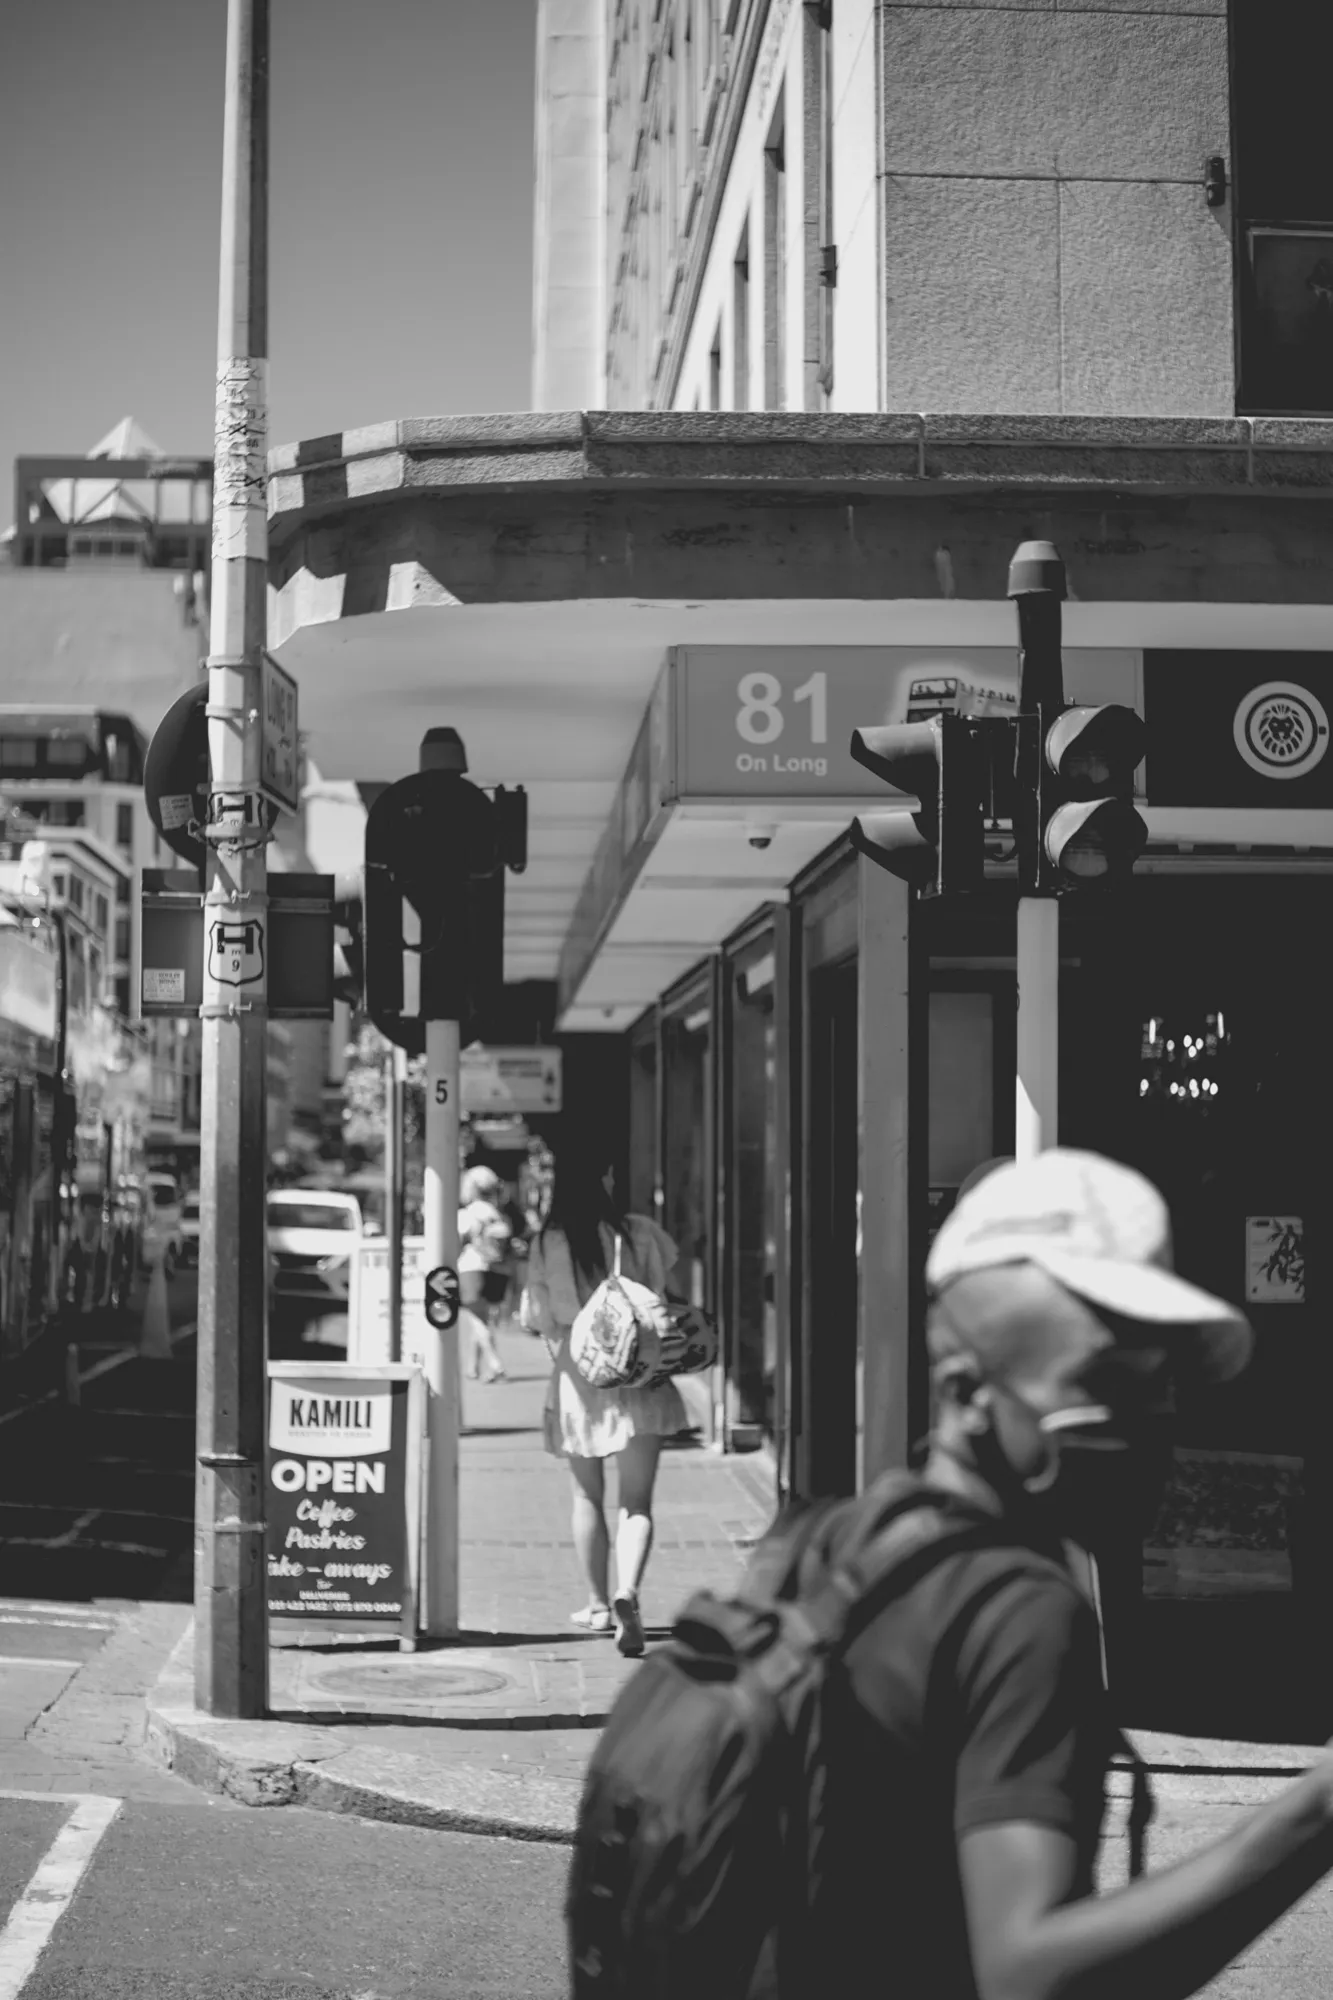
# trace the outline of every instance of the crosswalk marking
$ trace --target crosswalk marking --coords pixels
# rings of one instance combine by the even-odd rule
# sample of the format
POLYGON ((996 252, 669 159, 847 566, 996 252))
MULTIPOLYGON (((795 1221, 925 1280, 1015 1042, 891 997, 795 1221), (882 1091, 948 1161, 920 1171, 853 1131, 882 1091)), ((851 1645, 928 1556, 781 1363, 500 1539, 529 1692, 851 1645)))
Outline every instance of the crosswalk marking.
POLYGON ((121 1800, 93 1795, 64 1795, 3 1791, 0 1799, 72 1804, 72 1809, 12 1910, 0 1936, 0 2000, 16 2000, 27 1983, 58 1922, 72 1900, 100 1842, 120 1810, 121 1800))

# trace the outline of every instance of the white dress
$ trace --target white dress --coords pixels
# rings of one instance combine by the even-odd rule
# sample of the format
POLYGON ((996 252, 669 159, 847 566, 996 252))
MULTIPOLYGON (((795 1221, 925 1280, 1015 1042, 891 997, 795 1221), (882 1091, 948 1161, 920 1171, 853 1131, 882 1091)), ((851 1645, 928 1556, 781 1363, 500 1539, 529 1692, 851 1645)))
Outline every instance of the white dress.
MULTIPOLYGON (((554 1359, 543 1416, 544 1447, 555 1456, 604 1457, 620 1452, 635 1435, 672 1436, 688 1428, 689 1420, 679 1391, 672 1380, 649 1388, 597 1388, 587 1382, 571 1362, 569 1348, 571 1327, 583 1303, 568 1245, 561 1231, 550 1230, 533 1238, 530 1250, 522 1322, 546 1338, 554 1359)), ((664 1294, 667 1276, 677 1258, 672 1238, 648 1217, 626 1216, 621 1258, 622 1274, 664 1294)), ((604 1227, 603 1238, 607 1271, 613 1268, 614 1236, 604 1227)))

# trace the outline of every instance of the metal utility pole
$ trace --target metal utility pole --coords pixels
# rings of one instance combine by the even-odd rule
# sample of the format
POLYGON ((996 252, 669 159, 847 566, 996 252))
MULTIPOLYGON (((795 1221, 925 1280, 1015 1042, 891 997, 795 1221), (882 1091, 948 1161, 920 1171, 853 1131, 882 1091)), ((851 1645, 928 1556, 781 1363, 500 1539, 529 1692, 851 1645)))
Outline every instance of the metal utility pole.
MULTIPOLYGON (((459 1627, 459 1440, 461 1425, 461 1387, 458 1337, 457 1285, 460 1158, 460 1020, 426 1018, 425 1027, 427 1073, 425 1114, 423 1263, 429 1288, 436 1273, 451 1277, 454 1299, 451 1325, 431 1323, 424 1358, 428 1384, 429 1472, 427 1485, 424 1570, 426 1608, 425 1629, 431 1637, 456 1637, 459 1627)), ((446 771, 459 783, 467 765, 461 742, 453 730, 428 731, 419 749, 420 771, 446 771)), ((466 869, 465 855, 448 857, 453 868, 466 869)))
MULTIPOLYGON (((1059 903, 1054 893, 1020 895, 1017 919, 1017 1053, 1015 1155, 1022 1160, 1058 1143, 1059 903)), ((1043 755, 1046 733, 1064 705, 1062 666, 1062 605, 1066 592, 1064 563, 1050 542, 1027 542, 1018 547, 1010 565, 1008 594, 1017 604, 1020 644, 1019 711, 1040 718, 1031 740, 1038 758, 1043 755)), ((1019 769, 1017 810, 1037 812, 1036 772, 1019 769)), ((1038 844, 1042 836, 1039 825, 1034 832, 1038 844)))
MULTIPOLYGON (((429 1386, 428 1407, 429 1474, 427 1484, 424 1569, 426 1609, 424 1629, 432 1637, 455 1637, 459 1629, 459 1436, 461 1424, 461 1389, 456 1315, 454 1327, 443 1333, 430 1331, 423 1358, 429 1386)), ((460 1028, 457 1020, 426 1021, 427 1088, 425 1126, 423 1263, 427 1271, 457 1272, 458 1249, 460 1028)))
POLYGON ((405 1149, 404 1112, 406 1058, 402 1049, 391 1045, 385 1056, 385 1165, 386 1233, 388 1254, 389 1362, 398 1364, 403 1358, 403 1299, 402 1284, 404 1220, 404 1181, 405 1149))
POLYGON ((267 232, 269 0, 229 0, 227 28, 208 704, 209 775, 202 1022, 202 1109, 195 1588, 195 1691, 198 1708, 214 1716, 252 1719, 265 1715, 268 1697, 263 1465, 266 1384, 266 1240, 267 818, 260 791, 263 652, 266 638, 267 232))

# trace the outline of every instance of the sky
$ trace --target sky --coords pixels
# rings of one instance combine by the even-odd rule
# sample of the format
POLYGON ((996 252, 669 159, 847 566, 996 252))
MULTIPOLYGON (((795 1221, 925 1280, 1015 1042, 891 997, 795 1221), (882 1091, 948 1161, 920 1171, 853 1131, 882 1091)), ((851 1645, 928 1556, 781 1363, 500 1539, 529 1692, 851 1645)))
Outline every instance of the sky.
MULTIPOLYGON (((529 407, 534 0, 271 0, 270 445, 391 418, 529 407)), ((0 0, 0 527, 10 522, 12 461, 20 454, 83 453, 124 415, 133 415, 166 452, 207 455, 212 448, 226 0, 0 0)))

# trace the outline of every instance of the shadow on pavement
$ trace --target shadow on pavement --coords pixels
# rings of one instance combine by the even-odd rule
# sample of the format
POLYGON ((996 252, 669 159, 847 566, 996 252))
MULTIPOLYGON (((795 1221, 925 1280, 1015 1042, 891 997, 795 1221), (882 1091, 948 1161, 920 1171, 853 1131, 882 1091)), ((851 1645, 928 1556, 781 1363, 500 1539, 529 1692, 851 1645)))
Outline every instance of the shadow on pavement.
POLYGON ((1117 1715, 1122 1725, 1135 1729, 1256 1743, 1322 1744, 1333 1730, 1333 1712, 1326 1654, 1302 1618, 1296 1599, 1288 1592, 1275 1591, 1242 1596, 1148 1601, 1137 1615, 1137 1645, 1123 1650, 1117 1715))

